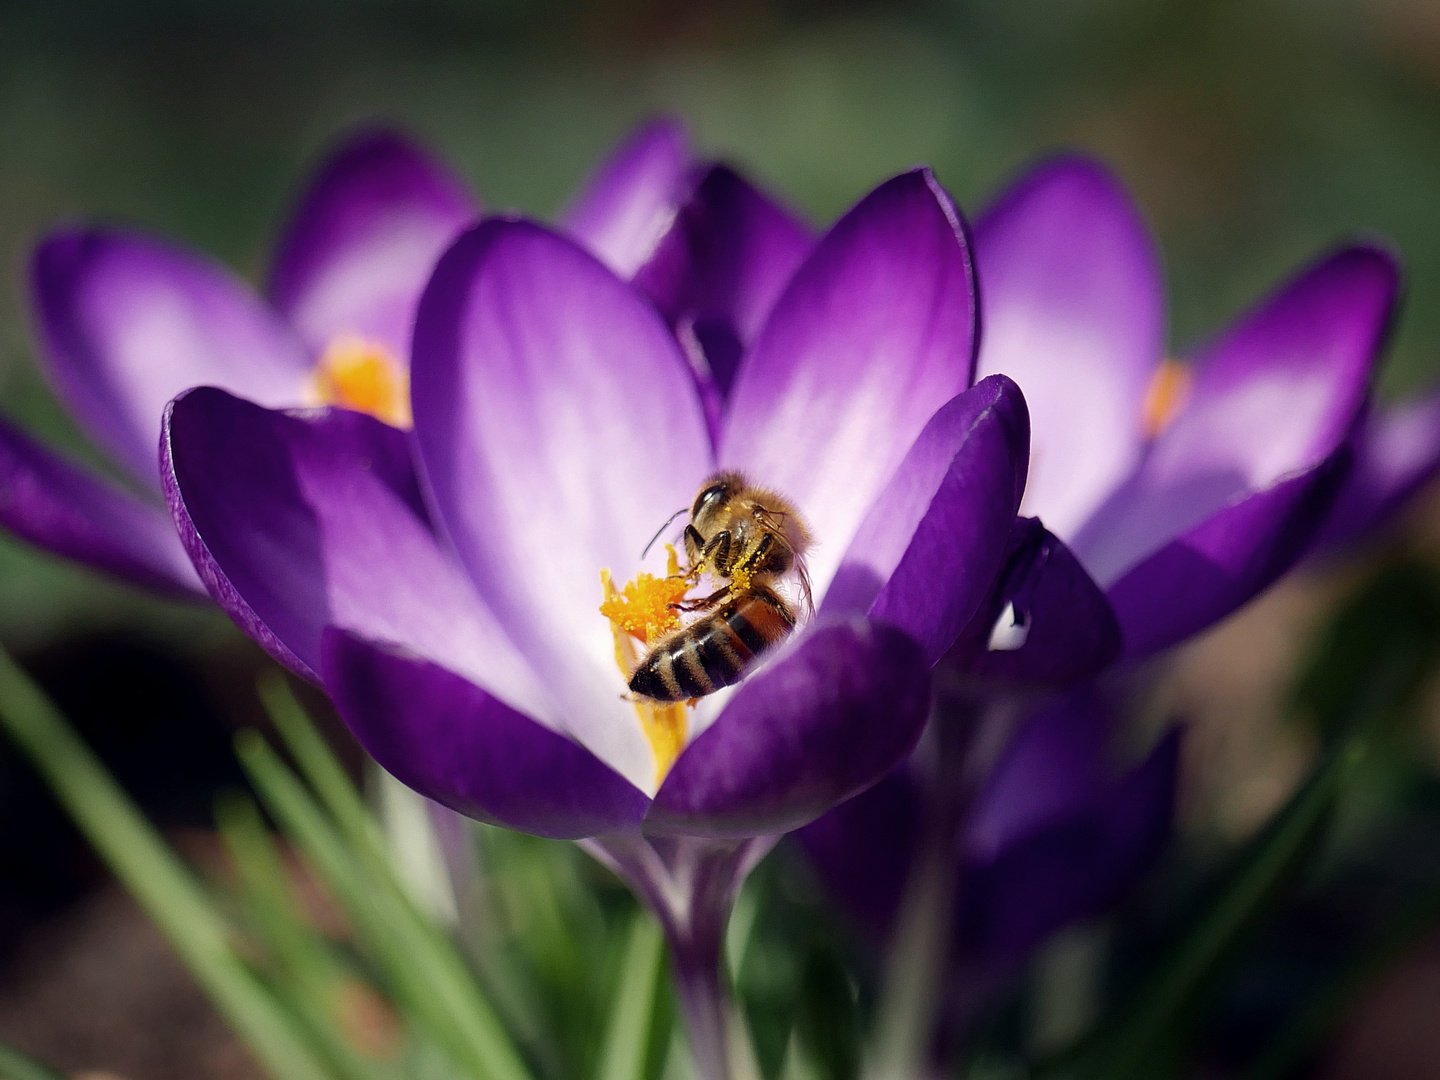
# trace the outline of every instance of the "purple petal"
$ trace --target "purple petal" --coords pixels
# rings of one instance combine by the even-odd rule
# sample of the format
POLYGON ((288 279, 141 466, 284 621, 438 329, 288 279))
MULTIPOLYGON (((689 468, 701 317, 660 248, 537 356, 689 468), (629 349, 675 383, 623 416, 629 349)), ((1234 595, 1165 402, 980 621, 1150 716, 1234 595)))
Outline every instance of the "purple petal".
POLYGON ((797 271, 742 364, 733 391, 719 456, 724 464, 745 470, 755 482, 777 489, 796 501, 818 543, 809 564, 818 595, 822 595, 865 515, 933 413, 971 384, 975 338, 975 285, 968 243, 957 210, 927 170, 916 170, 882 184, 839 221, 797 271))
POLYGON ((975 246, 981 289, 983 334, 978 365, 980 374, 1003 372, 1018 381, 1030 406, 1033 425, 1031 465, 1024 512, 1041 518, 1057 535, 1070 536, 1134 465, 1142 448, 1141 411, 1147 388, 1164 346, 1164 292, 1158 253, 1138 209, 1117 179, 1102 165, 1086 158, 1066 156, 1040 164, 1014 185, 975 224, 975 246))
POLYGON ((923 730, 929 707, 929 682, 919 645, 898 630, 857 620, 821 627, 803 637, 788 654, 742 683, 717 720, 685 748, 662 784, 646 820, 652 831, 735 837, 779 834, 798 828, 874 783, 907 755, 923 730))
POLYGON ((177 393, 199 384, 216 384, 265 405, 292 405, 302 402, 310 365, 302 344, 250 288, 221 266, 198 255, 138 233, 104 229, 75 229, 53 233, 34 251, 32 281, 43 347, 41 354, 57 392, 92 437, 145 483, 157 484, 156 448, 164 406, 177 393))
POLYGON ((1330 551, 1354 543, 1385 525, 1440 468, 1440 393, 1432 393, 1422 398, 1369 414, 1354 441, 1355 462, 1314 546, 1316 551, 1330 551))
POLYGON ((574 839, 636 828, 650 802, 646 796, 584 748, 513 709, 479 687, 436 664, 332 628, 326 631, 323 648, 325 685, 343 719, 377 762, 412 789, 469 817, 540 836, 574 839))
POLYGON ((920 832, 920 793, 904 763, 866 791, 839 805, 793 834, 832 897, 874 944, 881 945, 891 933, 911 871, 920 832))
POLYGON ((825 611, 867 612, 872 619, 900 627, 922 644, 928 663, 933 663, 948 650, 988 592, 1009 546, 1011 527, 1024 489, 1029 431, 1025 401, 1016 385, 1004 376, 993 376, 953 399, 932 417, 872 507, 845 556, 826 597, 825 611))
POLYGON ((404 434, 365 415, 339 409, 289 413, 269 411, 210 387, 183 394, 168 411, 163 453, 168 492, 177 527, 208 589, 225 611, 278 660, 307 678, 319 678, 322 631, 331 624, 374 640, 390 641, 458 672, 530 715, 553 724, 555 713, 526 666, 473 593, 461 569, 440 549, 425 517, 404 434))
POLYGON ((384 344, 395 358, 408 358, 415 306, 437 258, 456 235, 479 215, 479 205, 446 166, 399 133, 373 129, 351 137, 330 156, 304 194, 278 246, 268 291, 280 312, 288 317, 312 351, 318 355, 337 336, 351 335, 384 344))
POLYGON ((190 599, 204 598, 205 592, 189 561, 163 505, 142 500, 47 449, 7 423, 0 421, 0 525, 39 547, 154 591, 190 599))
POLYGON ((1138 659, 1179 642, 1222 619, 1270 585, 1305 553, 1330 512, 1350 467, 1351 451, 1344 445, 1331 457, 1312 470, 1228 507, 1141 562, 1106 591, 1121 626, 1126 658, 1138 659))
POLYGON ((1158 438, 1137 470, 1072 540, 1071 547, 1097 581, 1108 588, 1143 560, 1245 498, 1312 470, 1332 455, 1356 425, 1396 299, 1399 273, 1391 256, 1375 248, 1353 247, 1328 257, 1306 271, 1244 319, 1201 356, 1187 406, 1158 438))
POLYGON ((1012 523, 1008 551, 989 594, 945 658, 947 665, 998 688, 1072 687, 1097 674, 1120 657, 1122 642, 1120 626, 1108 599, 1066 546, 1034 518, 1020 518, 1012 523))
MULTIPOLYGON (((573 720, 587 726, 571 732, 633 780, 653 772, 653 761, 625 692, 609 624, 599 613, 601 568, 610 568, 618 584, 633 578, 648 540, 675 510, 688 506, 714 463, 694 384, 675 341, 651 305, 575 244, 532 223, 491 219, 465 234, 441 260, 418 312, 412 386, 416 439, 438 513, 478 589, 573 720)), ((649 567, 662 573, 664 553, 654 550, 649 567)))
POLYGON ((692 348, 723 401, 731 388, 742 353, 754 340, 779 295, 813 245, 810 231, 802 222, 726 166, 711 166, 682 206, 652 257, 636 273, 633 283, 650 297, 670 324, 692 348))
POLYGON ((989 965, 1014 965, 1052 933, 1074 922, 1099 915, 1114 905, 1153 864, 1170 832, 1178 767, 1179 733, 1171 732, 1140 765, 1103 792, 1090 806, 1038 829, 1006 847, 994 859, 978 863, 967 870, 967 886, 962 902, 960 944, 970 955, 989 965))
POLYGON ((1098 793, 1105 780, 1105 754, 1111 731, 1109 714, 1092 693, 1080 693, 1047 708, 1024 724, 1010 741, 976 802, 966 832, 966 848, 973 858, 990 859, 1037 828, 1085 809, 1098 793))
POLYGON ((629 279, 650 258, 688 192, 692 162, 687 133, 679 121, 664 117, 651 121, 633 134, 600 166, 562 218, 564 230, 623 278, 629 279))

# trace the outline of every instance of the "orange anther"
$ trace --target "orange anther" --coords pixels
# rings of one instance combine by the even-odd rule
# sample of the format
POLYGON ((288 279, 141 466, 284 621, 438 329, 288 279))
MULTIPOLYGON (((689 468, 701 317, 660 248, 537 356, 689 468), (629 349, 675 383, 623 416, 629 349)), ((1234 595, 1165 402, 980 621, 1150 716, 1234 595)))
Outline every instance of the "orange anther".
POLYGON ((314 376, 316 394, 322 404, 335 405, 369 414, 395 427, 407 428, 411 426, 408 373, 381 344, 352 335, 342 335, 331 341, 318 362, 314 376))
POLYGON ((1181 412, 1188 400, 1193 377, 1187 365, 1177 360, 1164 359, 1152 376, 1143 401, 1140 420, 1142 432, 1147 439, 1153 439, 1166 429, 1181 412))

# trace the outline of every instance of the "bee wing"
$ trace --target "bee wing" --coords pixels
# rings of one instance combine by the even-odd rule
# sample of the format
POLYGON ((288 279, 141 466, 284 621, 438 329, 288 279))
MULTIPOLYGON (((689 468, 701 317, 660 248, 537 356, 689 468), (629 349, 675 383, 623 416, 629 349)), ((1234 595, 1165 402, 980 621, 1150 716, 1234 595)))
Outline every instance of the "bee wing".
POLYGON ((808 620, 812 620, 815 616, 815 609, 811 584, 807 568, 802 558, 797 557, 794 566, 800 587, 804 605, 805 615, 808 620))
POLYGON ((764 507, 756 507, 755 514, 758 520, 770 530, 777 541, 790 551, 793 559, 793 570, 797 577, 800 586, 806 618, 813 619, 815 612, 812 587, 802 552, 797 550, 791 542, 777 519, 789 516, 787 512, 770 510, 764 507))

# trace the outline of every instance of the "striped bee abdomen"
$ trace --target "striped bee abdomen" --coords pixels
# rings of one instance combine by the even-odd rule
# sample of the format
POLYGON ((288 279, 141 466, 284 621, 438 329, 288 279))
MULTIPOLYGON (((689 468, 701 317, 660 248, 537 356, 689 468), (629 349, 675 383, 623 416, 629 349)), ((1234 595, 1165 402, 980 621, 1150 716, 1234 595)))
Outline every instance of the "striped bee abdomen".
POLYGON ((783 600, 770 589, 754 589, 733 597, 688 626, 659 641, 633 673, 628 684, 631 692, 660 701, 677 701, 702 697, 737 682, 754 656, 783 638, 794 627, 795 617, 783 600))

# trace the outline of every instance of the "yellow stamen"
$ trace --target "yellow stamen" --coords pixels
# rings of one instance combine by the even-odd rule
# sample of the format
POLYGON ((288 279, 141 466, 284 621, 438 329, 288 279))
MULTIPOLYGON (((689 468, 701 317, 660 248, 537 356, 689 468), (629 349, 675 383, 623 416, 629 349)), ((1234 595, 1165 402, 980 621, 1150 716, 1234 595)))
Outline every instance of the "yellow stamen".
POLYGON ((314 392, 322 404, 335 405, 367 413, 394 427, 409 428, 411 424, 408 371, 393 357, 385 345, 346 333, 336 337, 328 344, 314 371, 314 392))
POLYGON ((1181 412, 1188 400, 1193 377, 1187 365, 1180 361, 1165 358, 1157 368, 1150 381, 1142 406, 1140 419, 1142 432, 1147 439, 1153 439, 1166 429, 1181 412))
MULTIPOLYGON (((677 612, 671 605, 680 603, 693 584, 693 576, 681 574, 674 548, 667 545, 668 559, 667 576, 661 579, 643 571, 618 591, 608 568, 600 570, 604 598, 599 610, 611 623, 617 665, 627 681, 650 647, 663 636, 681 625, 677 612)), ((688 723, 685 703, 668 704, 637 697, 632 702, 644 733, 650 743, 655 762, 658 787, 686 745, 688 723)))
MULTIPOLYGON (((671 606, 680 602, 689 590, 691 581, 679 575, 677 565, 673 575, 661 579, 643 571, 620 592, 616 591, 608 569, 602 571, 602 579, 606 585, 606 597, 599 610, 616 629, 626 632, 647 645, 680 625, 678 614, 671 606)), ((672 565, 676 562, 672 548, 671 555, 672 565)))

